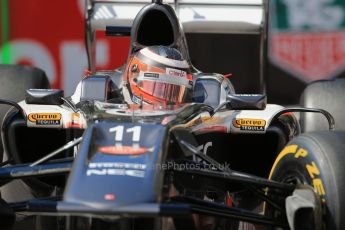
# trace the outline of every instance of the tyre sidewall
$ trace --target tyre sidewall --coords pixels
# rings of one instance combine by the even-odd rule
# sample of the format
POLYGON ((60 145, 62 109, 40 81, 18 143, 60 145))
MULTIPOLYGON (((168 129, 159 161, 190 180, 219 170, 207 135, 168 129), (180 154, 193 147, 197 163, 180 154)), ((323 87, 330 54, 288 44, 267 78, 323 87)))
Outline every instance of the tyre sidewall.
POLYGON ((285 181, 294 176, 313 187, 315 192, 319 195, 323 205, 324 222, 328 229, 342 229, 345 227, 341 214, 344 214, 344 208, 345 204, 342 192, 345 194, 345 182, 344 178, 345 174, 345 132, 318 132, 300 135, 289 143, 281 152, 278 156, 272 168, 269 178, 273 180, 288 182, 285 181))

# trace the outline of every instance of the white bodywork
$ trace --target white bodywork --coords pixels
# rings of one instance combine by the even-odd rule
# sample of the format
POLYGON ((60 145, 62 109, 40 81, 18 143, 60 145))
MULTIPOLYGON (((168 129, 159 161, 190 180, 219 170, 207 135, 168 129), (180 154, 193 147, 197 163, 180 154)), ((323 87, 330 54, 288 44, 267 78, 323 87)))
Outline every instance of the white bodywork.
MULTIPOLYGON (((264 0, 180 0, 176 1, 168 0, 163 3, 168 3, 174 8, 183 28, 186 33, 216 33, 260 34, 262 31, 262 26, 264 22, 265 13, 264 0)), ((91 27, 95 30, 105 30, 105 26, 114 26, 131 27, 133 20, 141 8, 152 1, 150 0, 108 0, 109 1, 92 0, 95 4, 95 12, 91 21, 91 27)))
MULTIPOLYGON (((191 127, 192 132, 196 134, 221 131, 231 133, 264 134, 269 126, 273 117, 284 108, 281 106, 272 104, 268 104, 265 110, 221 110, 212 116, 207 112, 202 113, 183 126, 187 127, 191 127)), ((85 129, 87 126, 87 119, 82 111, 76 113, 70 108, 64 105, 41 105, 27 104, 23 101, 19 103, 27 116, 27 127, 48 128, 78 128, 85 129), (36 120, 30 119, 32 117, 38 118, 36 120), (59 123, 57 121, 59 117, 59 123)), ((144 110, 135 112, 140 116, 144 114, 146 116, 152 115, 153 116, 162 115, 166 113, 168 117, 173 115, 173 111, 158 111, 161 113, 152 113, 152 110, 144 110)), ((114 112, 113 108, 103 110, 109 115, 119 116, 119 113, 114 112)), ((98 109, 102 110, 102 104, 109 105, 108 103, 96 102, 98 109)), ((122 105, 118 105, 119 109, 122 105)), ((179 108, 176 112, 180 112, 179 108)), ((121 113, 121 115, 129 115, 121 113)))
POLYGON ((65 128, 65 129, 74 127, 75 128, 80 128, 82 129, 87 127, 85 116, 82 112, 75 112, 70 108, 64 105, 59 106, 57 105, 46 105, 26 104, 25 101, 21 101, 19 104, 23 109, 27 117, 27 127, 48 128, 65 128), (35 121, 29 117, 36 117, 35 121))
POLYGON ((273 117, 280 111, 285 107, 273 104, 268 104, 265 110, 226 110, 220 111, 215 114, 211 117, 207 112, 202 114, 187 125, 192 126, 192 130, 195 134, 199 134, 204 133, 215 131, 225 132, 229 133, 264 134, 269 126, 273 117), (236 121, 240 121, 238 120, 245 121, 240 125, 236 125, 236 121))

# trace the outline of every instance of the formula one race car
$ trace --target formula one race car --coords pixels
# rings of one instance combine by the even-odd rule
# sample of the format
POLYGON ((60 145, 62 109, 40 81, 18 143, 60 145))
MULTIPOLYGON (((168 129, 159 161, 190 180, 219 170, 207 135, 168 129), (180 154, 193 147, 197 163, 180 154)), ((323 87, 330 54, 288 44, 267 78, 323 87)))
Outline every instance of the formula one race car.
MULTIPOLYGON (((266 96, 261 94, 236 94, 231 83, 224 75, 203 73, 194 68, 190 61, 183 31, 173 8, 158 1, 141 8, 130 28, 122 25, 108 26, 105 31, 111 35, 131 35, 131 44, 128 61, 123 67, 114 71, 93 71, 79 83, 72 97, 64 97, 62 90, 47 89, 47 81, 40 70, 16 66, 0 66, 1 78, 10 95, 14 90, 5 81, 19 84, 13 80, 19 75, 27 75, 25 100, 18 102, 2 99, 0 103, 14 106, 5 116, 2 127, 2 137, 4 152, 0 170, 1 191, 0 210, 1 229, 252 229, 274 228, 309 229, 344 229, 345 200, 341 194, 345 189, 343 164, 345 157, 343 153, 345 136, 343 132, 328 131, 301 134, 300 125, 293 112, 315 112, 323 114, 328 123, 330 129, 334 129, 334 120, 330 113, 322 109, 288 108, 266 103, 266 96)), ((97 17, 97 9, 104 9, 113 1, 93 1, 88 7, 88 13, 97 17)), ((88 27, 87 34, 90 62, 92 67, 92 31, 88 27)), ((86 25, 91 27, 92 21, 88 17, 86 25)))

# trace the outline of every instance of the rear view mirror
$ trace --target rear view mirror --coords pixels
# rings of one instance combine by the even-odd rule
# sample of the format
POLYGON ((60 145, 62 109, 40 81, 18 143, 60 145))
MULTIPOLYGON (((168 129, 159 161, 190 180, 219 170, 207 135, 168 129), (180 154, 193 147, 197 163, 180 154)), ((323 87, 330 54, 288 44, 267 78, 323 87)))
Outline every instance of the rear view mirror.
POLYGON ((266 95, 258 94, 228 94, 227 97, 227 102, 226 106, 228 109, 235 110, 264 110, 266 107, 267 102, 267 98, 266 95))

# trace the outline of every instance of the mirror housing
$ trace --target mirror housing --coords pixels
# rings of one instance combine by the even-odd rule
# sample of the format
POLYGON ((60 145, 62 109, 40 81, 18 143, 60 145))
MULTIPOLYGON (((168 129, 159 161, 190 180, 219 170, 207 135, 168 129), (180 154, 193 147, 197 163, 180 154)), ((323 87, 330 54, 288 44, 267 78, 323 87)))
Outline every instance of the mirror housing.
POLYGON ((227 109, 236 110, 264 110, 266 107, 267 102, 267 98, 266 95, 258 94, 228 94, 227 97, 227 103, 226 105, 227 109))
POLYGON ((28 104, 33 104, 52 105, 61 105, 65 102, 61 99, 63 96, 64 92, 63 90, 53 89, 30 89, 26 90, 25 98, 25 102, 28 104))

